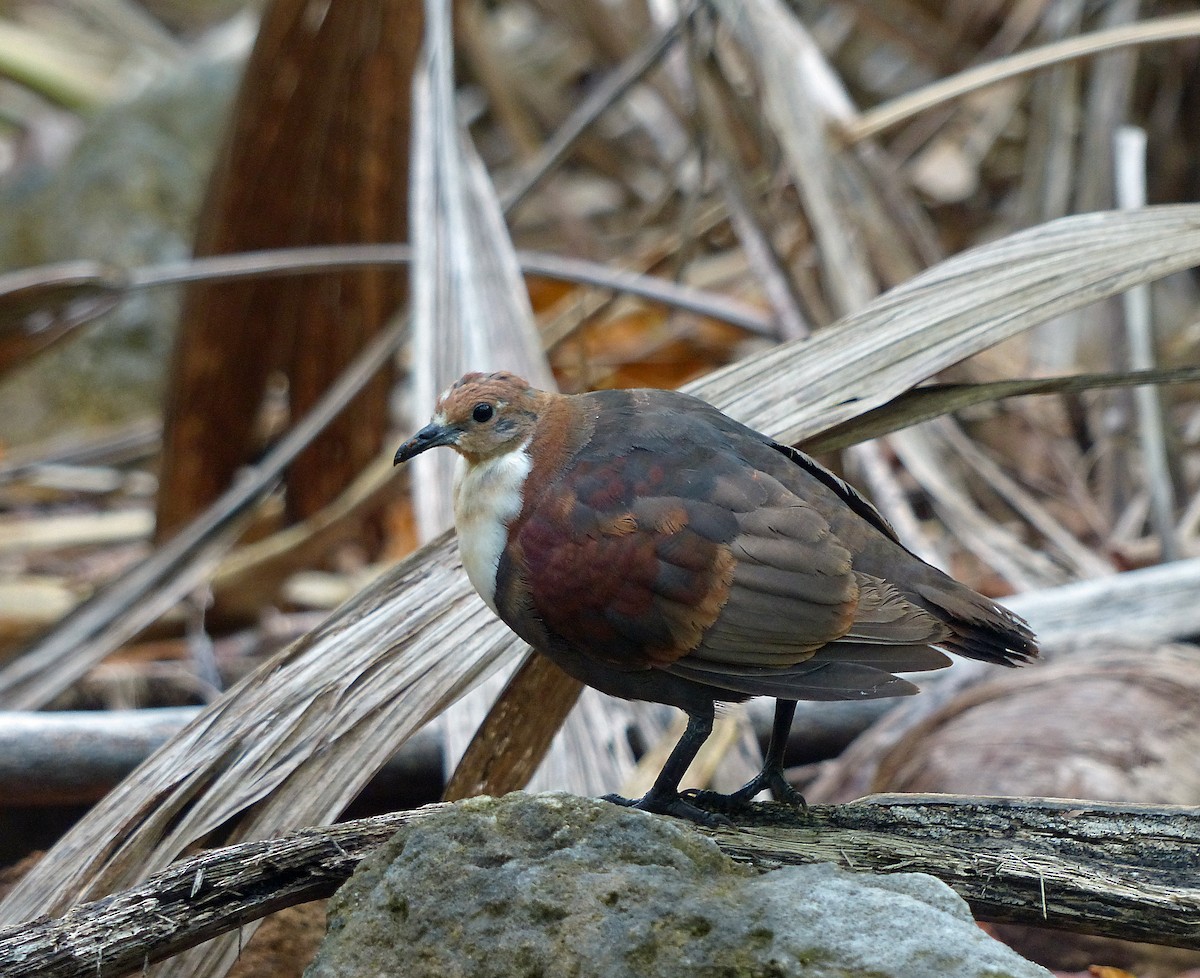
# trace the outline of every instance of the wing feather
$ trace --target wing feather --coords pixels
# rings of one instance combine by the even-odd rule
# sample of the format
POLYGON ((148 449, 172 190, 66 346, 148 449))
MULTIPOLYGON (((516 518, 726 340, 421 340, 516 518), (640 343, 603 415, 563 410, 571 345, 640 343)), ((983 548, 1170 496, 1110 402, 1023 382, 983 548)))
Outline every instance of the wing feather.
POLYGON ((859 573, 860 599, 853 624, 842 640, 852 640, 859 643, 905 644, 920 643, 936 644, 952 636, 952 629, 943 621, 907 599, 891 584, 878 578, 859 573))
POLYGON ((521 568, 510 589, 523 598, 511 608, 514 627, 568 655, 579 655, 619 672, 657 668, 729 693, 805 699, 849 699, 907 694, 915 689, 892 672, 941 668, 948 660, 931 647, 952 635, 949 627, 887 582, 853 567, 857 537, 838 538, 843 503, 887 536, 886 522, 830 473, 806 459, 794 470, 797 458, 703 407, 674 416, 669 436, 651 408, 658 396, 642 391, 635 397, 609 395, 623 423, 597 430, 586 450, 540 484, 531 481, 521 514, 510 530, 511 567, 521 568), (813 473, 840 499, 837 512, 792 479, 792 471, 813 473))
POLYGON ((718 671, 707 669, 687 658, 665 667, 667 671, 682 678, 715 686, 740 694, 752 696, 772 696, 785 699, 822 700, 855 700, 910 695, 917 692, 917 687, 908 681, 884 671, 852 662, 832 662, 804 663, 789 669, 756 669, 745 667, 718 671))

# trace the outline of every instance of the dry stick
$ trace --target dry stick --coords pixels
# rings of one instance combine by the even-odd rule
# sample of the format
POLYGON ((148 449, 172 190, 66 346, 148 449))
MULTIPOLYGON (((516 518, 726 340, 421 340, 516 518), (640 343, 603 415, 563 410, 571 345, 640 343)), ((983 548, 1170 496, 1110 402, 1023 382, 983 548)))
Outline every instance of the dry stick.
POLYGON ((583 689, 583 684, 563 671, 546 656, 530 651, 497 697, 474 734, 445 787, 442 796, 448 802, 484 794, 503 794, 517 786, 527 786, 551 747, 552 741, 573 709, 583 689))
MULTIPOLYGON (((597 317, 607 309, 616 307, 617 295, 599 296, 594 288, 559 304, 539 324, 546 349, 551 350, 576 332, 584 323, 597 317)), ((680 234, 674 231, 658 236, 645 251, 651 256, 640 263, 643 271, 628 269, 613 270, 619 275, 631 274, 652 283, 669 281, 650 274, 648 269, 658 267, 666 256, 678 252, 684 243, 680 234)), ((773 340, 778 340, 779 329, 770 314, 734 299, 736 306, 754 312, 756 325, 719 316, 711 316, 773 340)), ((690 228, 694 235, 701 236, 728 221, 727 208, 722 204, 706 207, 691 219, 690 228)), ((703 310, 672 303, 675 308, 707 315, 703 310)), ((699 295, 712 294, 721 301, 730 298, 719 293, 710 293, 700 290, 699 295)), ((573 281, 605 287, 598 282, 588 283, 572 277, 573 281)), ((525 253, 518 251, 518 260, 522 261, 525 253)), ((648 294, 629 292, 648 298, 648 294)))
POLYGON ((1200 15, 1194 14, 1151 20, 1100 31, 1050 44, 964 71, 887 102, 838 127, 841 137, 851 144, 863 141, 935 106, 1020 75, 1069 61, 1131 46, 1188 39, 1200 35, 1200 15))
POLYGON ((966 465, 970 466, 990 489, 1057 548, 1076 579, 1102 577, 1113 573, 1113 564, 1084 544, 1070 531, 1029 491, 1011 476, 960 427, 955 418, 948 415, 935 420, 931 426, 938 436, 966 465))
MULTIPOLYGON (((1175 806, 1140 806, 1064 800, 989 798, 942 795, 880 795, 842 806, 814 806, 807 817, 781 805, 759 805, 734 827, 703 831, 731 856, 763 867, 829 861, 860 871, 932 873, 951 885, 983 920, 1015 922, 1195 949, 1200 947, 1200 809, 1175 806)), ((131 972, 280 909, 331 895, 368 854, 399 830, 447 807, 433 804, 411 812, 386 815, 203 852, 178 863, 134 888, 72 909, 60 919, 44 919, 0 931, 0 978, 107 978, 131 972)))
POLYGON ((12 481, 48 465, 75 466, 117 466, 143 460, 151 456, 161 441, 161 423, 156 419, 140 419, 99 433, 85 432, 71 432, 26 446, 21 446, 5 452, 5 457, 0 462, 0 483, 12 481))
MULTIPOLYGON (((307 274, 375 264, 409 264, 412 250, 407 244, 392 244, 301 247, 208 257, 152 266, 129 272, 128 288, 137 288, 258 276, 307 274)), ((757 334, 774 338, 776 329, 769 316, 757 308, 731 298, 661 278, 613 268, 587 260, 534 251, 517 250, 518 262, 525 273, 627 293, 727 322, 757 334)))
POLYGON ((573 145, 594 122, 626 93, 657 63, 680 36, 695 9, 695 3, 688 3, 675 21, 603 79, 587 98, 568 117, 549 141, 544 144, 534 158, 524 167, 515 184, 500 195, 503 212, 507 215, 520 205, 537 186, 560 165, 573 145))
POLYGON ((1024 545, 1016 534, 975 506, 948 471, 940 442, 919 429, 909 428, 890 435, 890 443, 904 466, 930 496, 941 517, 953 535, 1022 591, 1031 591, 1061 582, 1065 575, 1047 555, 1024 545))
POLYGON ((708 61, 693 51, 691 72, 700 122, 716 157, 714 164, 731 223, 745 254, 778 318, 781 339, 795 339, 809 335, 812 331, 792 281, 777 253, 762 215, 755 204, 750 177, 738 150, 736 134, 728 117, 717 74, 708 61))
MULTIPOLYGON (((1151 520, 1161 547, 1161 559, 1165 561, 1177 560, 1181 554, 1175 527, 1176 502, 1161 391, 1153 385, 1134 388, 1134 400, 1150 504, 1151 520)), ((1118 205, 1126 210, 1146 207, 1145 167, 1146 163, 1146 131, 1130 126, 1117 129, 1114 149, 1118 205)), ((1149 285, 1141 284, 1121 295, 1129 353, 1129 367, 1134 370, 1154 369, 1158 364, 1149 285)))

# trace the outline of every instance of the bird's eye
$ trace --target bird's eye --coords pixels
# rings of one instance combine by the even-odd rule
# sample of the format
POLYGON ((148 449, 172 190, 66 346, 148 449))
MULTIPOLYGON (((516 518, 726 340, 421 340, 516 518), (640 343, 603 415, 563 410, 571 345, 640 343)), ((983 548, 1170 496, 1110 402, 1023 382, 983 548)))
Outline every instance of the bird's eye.
POLYGON ((492 405, 485 402, 481 402, 474 406, 472 413, 473 420, 478 423, 485 423, 493 417, 494 409, 492 405))

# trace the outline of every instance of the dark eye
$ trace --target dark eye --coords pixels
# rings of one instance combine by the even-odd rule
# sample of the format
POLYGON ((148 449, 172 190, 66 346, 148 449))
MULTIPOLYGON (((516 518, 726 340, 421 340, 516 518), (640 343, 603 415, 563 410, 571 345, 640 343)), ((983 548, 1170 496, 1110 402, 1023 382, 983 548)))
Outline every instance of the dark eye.
POLYGON ((473 420, 478 423, 484 423, 488 421, 493 417, 494 409, 492 405, 486 402, 482 402, 474 406, 472 413, 473 420))

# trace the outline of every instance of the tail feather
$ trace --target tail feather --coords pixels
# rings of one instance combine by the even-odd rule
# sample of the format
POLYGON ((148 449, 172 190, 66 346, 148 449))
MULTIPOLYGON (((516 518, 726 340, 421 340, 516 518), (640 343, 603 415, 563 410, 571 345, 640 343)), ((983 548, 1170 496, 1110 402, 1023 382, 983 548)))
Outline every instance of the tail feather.
POLYGON ((915 593, 929 609, 950 627, 953 635, 937 644, 951 651, 966 657, 1007 666, 1015 666, 1027 663, 1039 655, 1036 639, 1028 624, 1018 615, 948 578, 918 583, 914 587, 915 593))

